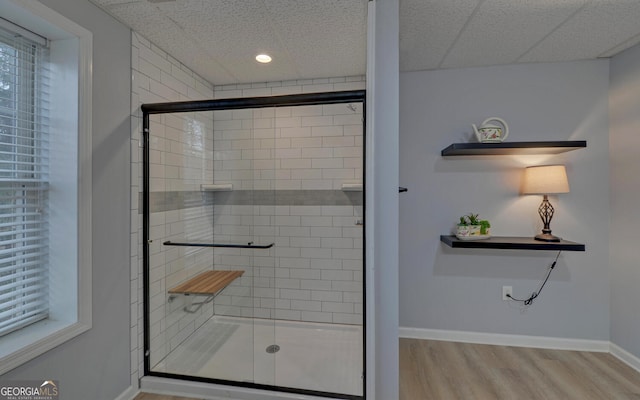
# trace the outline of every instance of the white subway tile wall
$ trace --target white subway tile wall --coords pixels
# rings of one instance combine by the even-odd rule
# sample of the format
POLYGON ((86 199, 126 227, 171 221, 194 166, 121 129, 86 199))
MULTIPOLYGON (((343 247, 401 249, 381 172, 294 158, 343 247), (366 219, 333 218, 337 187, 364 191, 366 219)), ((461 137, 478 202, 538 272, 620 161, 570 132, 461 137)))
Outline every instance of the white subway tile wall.
MULTIPOLYGON (((252 190, 267 191, 300 191, 329 191, 340 190, 342 183, 362 183, 363 151, 362 104, 345 104, 156 115, 151 118, 150 167, 150 190, 164 195, 156 200, 158 211, 151 214, 150 251, 150 327, 152 366, 214 314, 361 325, 363 300, 362 227, 355 223, 363 219, 361 202, 350 205, 306 205, 294 192, 292 205, 261 204, 265 196, 250 204, 201 199, 192 201, 201 183, 232 183, 234 191, 252 190), (193 314, 184 312, 185 296, 170 297, 167 290, 212 265, 216 269, 241 269, 245 274, 229 286, 212 302, 193 314), (214 238, 221 242, 276 243, 273 248, 266 250, 191 248, 163 246, 165 240, 210 241, 214 238), (179 200, 183 202, 181 207, 171 207, 179 200), (192 193, 191 197, 180 197, 180 193, 192 193)), ((214 87, 134 31, 132 37, 132 169, 131 346, 132 384, 143 376, 142 221, 139 194, 142 190, 141 103, 229 98, 365 89, 364 78, 360 76, 219 86, 214 87)))
MULTIPOLYGON (((225 290, 215 301, 215 313, 222 315, 355 324, 362 324, 362 227, 355 224, 363 218, 361 205, 250 205, 216 204, 214 230, 215 239, 242 242, 277 243, 272 250, 251 250, 245 257, 254 257, 255 270, 245 274, 238 284, 247 288, 245 292, 225 290), (255 259, 261 259, 259 268, 255 259)), ((214 182, 232 183, 234 190, 274 190, 275 198, 283 190, 307 190, 340 190, 343 183, 362 183, 363 125, 362 103, 269 108, 237 111, 231 110, 214 112, 214 182)), ((239 259, 240 250, 216 249, 214 263, 220 269, 231 269, 252 264, 250 259, 239 259)), ((253 89, 239 89, 240 84, 215 88, 217 98, 253 95, 253 89)), ((349 89, 362 89, 363 82, 350 80, 349 89)), ((292 92, 279 92, 283 94, 295 93, 297 86, 290 86, 292 92)), ((338 83, 347 85, 347 78, 338 83)))
MULTIPOLYGON (((142 190, 142 116, 140 105, 146 103, 205 99, 213 98, 213 86, 134 31, 132 37, 132 125, 131 148, 132 157, 131 254, 131 382, 136 388, 144 373, 143 334, 142 223, 139 194, 142 190)), ((193 314, 183 312, 184 298, 179 296, 169 302, 168 289, 201 270, 210 269, 213 255, 211 250, 162 247, 162 241, 177 237, 197 240, 212 233, 210 205, 153 213, 151 220, 150 244, 150 329, 152 365, 162 359, 164 355, 213 315, 213 306, 209 304, 193 314)), ((169 193, 198 190, 200 183, 213 180, 212 139, 210 133, 213 125, 212 113, 160 115, 151 117, 150 165, 151 191, 169 193)))
MULTIPOLYGON (((233 110, 215 111, 214 116, 214 182, 232 183, 234 189, 247 190, 340 190, 343 183, 362 183, 363 136, 362 103, 269 108, 237 111, 233 110)), ((217 90, 217 98, 225 90, 217 90)))
POLYGON ((235 284, 220 294, 215 301, 215 313, 219 315, 240 316, 349 324, 362 324, 363 287, 362 262, 362 228, 354 225, 362 218, 362 206, 253 206, 215 205, 214 237, 218 240, 234 242, 254 241, 258 244, 277 243, 271 250, 261 250, 215 249, 214 264, 217 269, 242 269, 247 272, 235 284), (229 232, 240 232, 231 236, 229 232))

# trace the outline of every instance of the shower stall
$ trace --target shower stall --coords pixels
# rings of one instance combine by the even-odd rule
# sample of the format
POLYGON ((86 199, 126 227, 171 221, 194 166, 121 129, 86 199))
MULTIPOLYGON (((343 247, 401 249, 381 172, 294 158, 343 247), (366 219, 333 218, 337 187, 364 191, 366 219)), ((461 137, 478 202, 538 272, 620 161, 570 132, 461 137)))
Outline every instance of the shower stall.
POLYGON ((345 399, 365 398, 364 267, 364 91, 340 92, 151 104, 143 104, 143 229, 145 344, 145 375, 345 399))

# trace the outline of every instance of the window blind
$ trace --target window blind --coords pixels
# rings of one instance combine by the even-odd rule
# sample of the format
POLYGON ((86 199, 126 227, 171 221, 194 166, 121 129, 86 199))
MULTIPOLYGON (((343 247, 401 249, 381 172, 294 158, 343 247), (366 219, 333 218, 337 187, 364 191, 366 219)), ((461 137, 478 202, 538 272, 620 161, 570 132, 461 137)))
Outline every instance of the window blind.
POLYGON ((42 45, 25 38, 14 32, 0 28, 0 336, 14 331, 48 316, 48 166, 49 162, 48 141, 48 75, 46 65, 47 50, 42 45))

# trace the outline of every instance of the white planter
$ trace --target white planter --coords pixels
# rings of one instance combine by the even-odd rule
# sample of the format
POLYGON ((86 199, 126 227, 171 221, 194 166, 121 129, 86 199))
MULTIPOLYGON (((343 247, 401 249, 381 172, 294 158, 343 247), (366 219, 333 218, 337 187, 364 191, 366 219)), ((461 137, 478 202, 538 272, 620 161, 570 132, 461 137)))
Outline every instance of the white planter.
POLYGON ((456 236, 460 238, 461 237, 466 237, 470 236, 470 231, 469 226, 465 225, 458 225, 457 228, 456 236))
POLYGON ((480 236, 481 225, 470 225, 468 226, 469 230, 469 236, 480 236))

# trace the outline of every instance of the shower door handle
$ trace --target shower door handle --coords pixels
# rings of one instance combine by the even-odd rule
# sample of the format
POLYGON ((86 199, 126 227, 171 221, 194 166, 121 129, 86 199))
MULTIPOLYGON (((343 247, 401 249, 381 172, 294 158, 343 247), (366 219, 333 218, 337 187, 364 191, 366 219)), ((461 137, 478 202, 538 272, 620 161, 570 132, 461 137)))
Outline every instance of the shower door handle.
POLYGON ((246 244, 229 244, 207 243, 182 243, 169 241, 165 241, 162 245, 169 246, 175 246, 198 247, 211 247, 232 248, 255 249, 268 249, 274 246, 276 243, 272 243, 265 245, 257 245, 250 242, 246 244))

